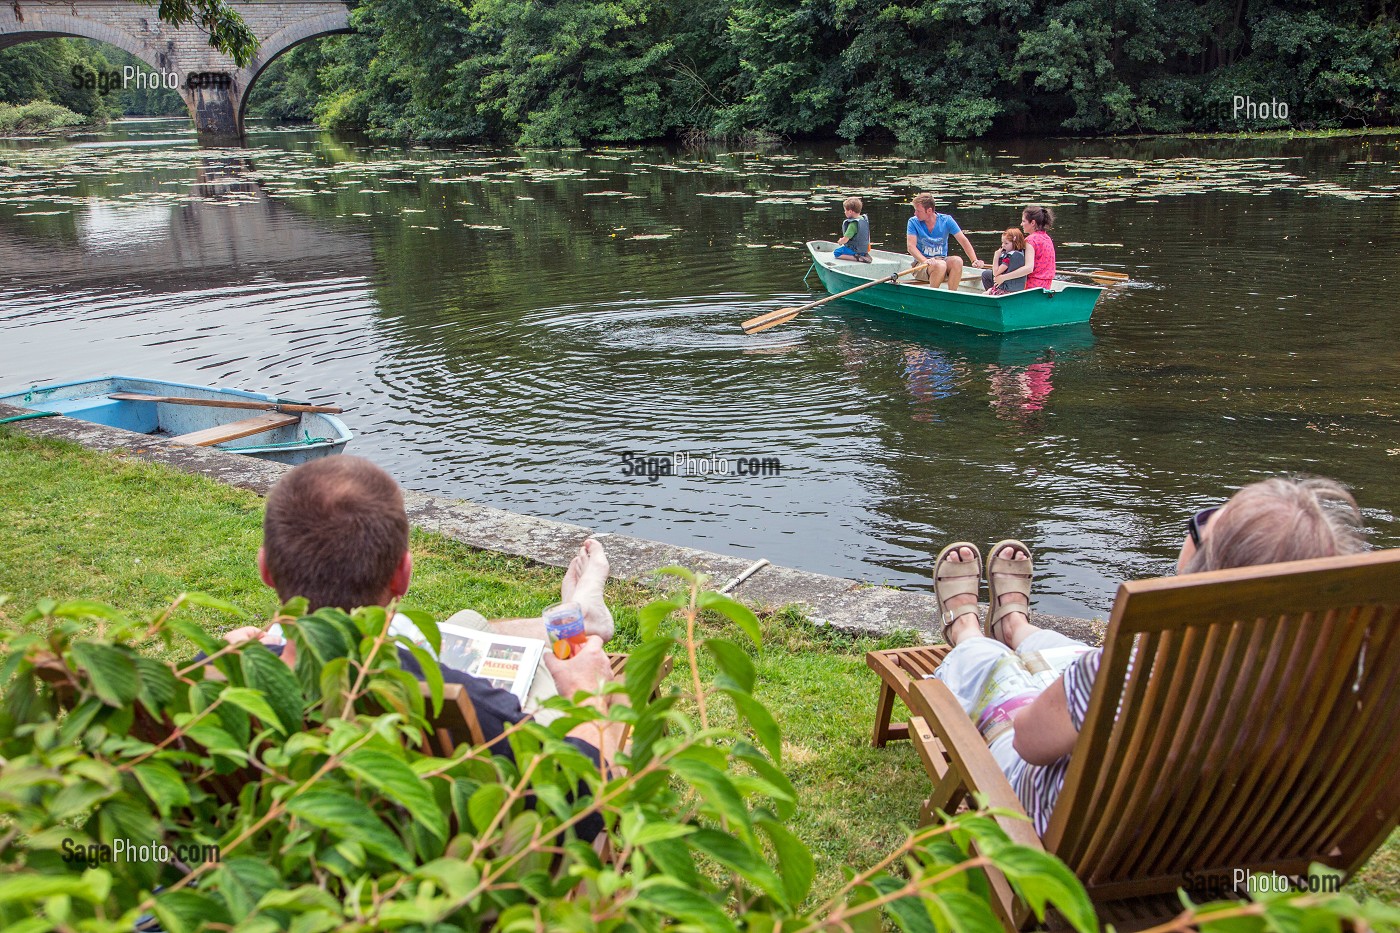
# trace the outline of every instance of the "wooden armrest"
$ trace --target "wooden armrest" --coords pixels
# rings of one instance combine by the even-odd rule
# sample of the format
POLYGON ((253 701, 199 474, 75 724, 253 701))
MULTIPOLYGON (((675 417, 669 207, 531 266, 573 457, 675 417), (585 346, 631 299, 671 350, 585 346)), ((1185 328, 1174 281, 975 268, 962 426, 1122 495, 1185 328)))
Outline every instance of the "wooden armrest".
POLYGON ((1043 846, 1014 790, 989 750, 981 735, 950 690, 940 681, 932 679, 914 681, 910 698, 911 711, 926 721, 938 739, 942 741, 953 766, 965 781, 969 792, 985 795, 990 806, 1011 811, 1024 819, 995 818, 1013 842, 1039 849, 1043 846))

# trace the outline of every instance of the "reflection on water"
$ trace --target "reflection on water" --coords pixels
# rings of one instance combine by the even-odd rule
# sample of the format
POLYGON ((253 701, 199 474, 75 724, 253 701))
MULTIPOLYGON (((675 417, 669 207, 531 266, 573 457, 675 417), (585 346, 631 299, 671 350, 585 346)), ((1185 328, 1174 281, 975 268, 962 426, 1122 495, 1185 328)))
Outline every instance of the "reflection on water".
POLYGON ((1392 264, 1355 259, 1396 255, 1400 140, 1379 136, 1316 142, 1038 141, 949 145, 919 158, 846 148, 739 153, 601 149, 561 152, 369 147, 306 131, 255 134, 251 150, 209 153, 169 126, 144 122, 91 143, 0 144, 0 387, 117 371, 341 401, 358 436, 352 449, 378 459, 409 486, 585 524, 893 585, 925 587, 930 555, 950 539, 1020 537, 1036 545, 1042 609, 1105 612, 1118 580, 1168 571, 1187 515, 1257 476, 1291 468, 1322 472, 1354 484, 1382 543, 1397 544, 1397 340, 1384 297, 1396 290, 1392 264), (1139 284, 1107 293, 1089 325, 999 337, 915 322, 843 300, 752 338, 741 334, 739 320, 809 299, 802 241, 835 234, 843 194, 863 194, 877 243, 899 248, 910 193, 927 185, 940 194, 979 248, 990 250, 1028 198, 1053 203, 1062 264, 1127 270, 1139 284), (625 476, 623 455, 778 459, 779 475, 625 476))

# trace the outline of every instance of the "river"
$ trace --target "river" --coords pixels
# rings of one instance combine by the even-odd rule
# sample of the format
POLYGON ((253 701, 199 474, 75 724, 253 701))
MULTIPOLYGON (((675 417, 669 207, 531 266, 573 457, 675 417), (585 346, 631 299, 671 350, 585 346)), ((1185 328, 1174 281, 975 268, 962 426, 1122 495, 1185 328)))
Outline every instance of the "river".
POLYGON ((625 533, 899 587, 928 589, 931 557, 948 540, 1023 537, 1037 553, 1037 605, 1048 612, 1106 614, 1119 580, 1170 572, 1189 515, 1259 476, 1300 470, 1333 476, 1353 486, 1379 546, 1400 545, 1400 342, 1395 323, 1400 272, 1400 135, 1309 140, 998 140, 950 144, 922 153, 804 143, 761 153, 644 147, 537 151, 379 146, 303 128, 254 128, 246 150, 199 150, 186 121, 126 121, 97 136, 0 142, 0 390, 106 373, 154 376, 341 403, 356 438, 348 450, 376 459, 408 487, 625 533), (1027 202, 1052 204, 1060 266, 1127 271, 1135 284, 1108 291, 1088 325, 1001 337, 921 324, 844 300, 757 336, 743 336, 737 323, 760 312, 815 299, 802 242, 837 235, 843 195, 863 195, 876 242, 900 250, 910 195, 930 189, 988 258, 1027 202), (730 474, 631 476, 624 456, 670 458, 679 453, 730 474))

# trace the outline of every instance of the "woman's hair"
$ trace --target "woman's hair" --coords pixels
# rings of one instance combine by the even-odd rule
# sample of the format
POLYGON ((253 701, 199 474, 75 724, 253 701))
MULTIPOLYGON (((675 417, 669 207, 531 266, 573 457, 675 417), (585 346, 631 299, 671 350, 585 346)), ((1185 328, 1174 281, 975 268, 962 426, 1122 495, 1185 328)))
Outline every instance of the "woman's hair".
POLYGON ((1040 230, 1047 230, 1052 227, 1054 220, 1053 212, 1048 208, 1041 206, 1027 206, 1023 212, 1023 218, 1035 223, 1040 230))
POLYGON ((1188 573, 1351 554, 1366 550, 1364 521, 1353 497, 1345 487, 1330 479, 1318 477, 1279 477, 1257 482, 1240 489, 1212 521, 1199 549, 1182 569, 1188 573))
POLYGON ((1014 226, 1006 229, 1003 233, 1003 237, 1010 240, 1013 250, 1024 250, 1026 243, 1025 237, 1022 231, 1014 226))

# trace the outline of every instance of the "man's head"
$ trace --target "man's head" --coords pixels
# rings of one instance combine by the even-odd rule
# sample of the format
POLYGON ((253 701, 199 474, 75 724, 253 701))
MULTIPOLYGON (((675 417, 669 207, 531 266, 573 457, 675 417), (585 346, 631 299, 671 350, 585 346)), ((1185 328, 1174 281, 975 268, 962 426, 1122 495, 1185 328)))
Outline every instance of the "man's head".
POLYGON ((925 223, 931 222, 936 215, 935 208, 935 200, 932 194, 922 193, 912 198, 912 203, 916 216, 925 223))
POLYGON ((327 605, 348 610, 365 605, 383 605, 406 592, 412 570, 408 547, 409 528, 401 491, 393 478, 366 459, 341 454, 312 461, 290 471, 275 485, 267 499, 264 522, 264 543, 258 558, 263 579, 284 601, 300 595, 308 599, 312 611, 327 605))

